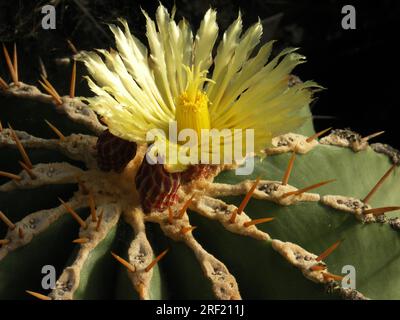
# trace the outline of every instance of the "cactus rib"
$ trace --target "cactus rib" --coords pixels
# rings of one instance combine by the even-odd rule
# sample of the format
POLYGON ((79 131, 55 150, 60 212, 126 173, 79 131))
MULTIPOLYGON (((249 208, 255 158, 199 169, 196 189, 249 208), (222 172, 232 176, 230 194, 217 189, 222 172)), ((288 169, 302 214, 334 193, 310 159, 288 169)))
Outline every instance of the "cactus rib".
POLYGON ((137 207, 132 207, 134 208, 124 210, 124 220, 131 226, 135 233, 135 237, 131 243, 128 252, 128 261, 136 270, 134 273, 128 272, 129 279, 136 290, 138 292, 141 299, 150 299, 150 284, 153 274, 153 268, 147 272, 145 271, 146 267, 150 264, 153 256, 153 250, 147 238, 144 220, 144 215, 141 209, 137 207))
POLYGON ((32 179, 24 170, 18 175, 22 178, 17 181, 13 180, 6 183, 0 186, 0 192, 7 192, 12 191, 18 189, 26 189, 37 188, 45 185, 60 184, 73 184, 77 182, 75 177, 82 175, 84 172, 80 169, 68 163, 62 162, 64 163, 60 163, 36 164, 31 171, 35 174, 36 178, 32 179))
POLYGON ((165 213, 153 212, 146 216, 145 219, 152 222, 159 223, 160 226, 165 235, 176 241, 182 241, 193 251, 201 266, 206 277, 211 281, 214 293, 216 298, 226 300, 237 299, 241 299, 237 283, 234 277, 223 263, 209 253, 197 242, 192 233, 182 233, 181 229, 189 225, 190 226, 189 220, 186 213, 183 217, 173 224, 165 223, 165 213))
MULTIPOLYGON (((15 134, 18 136, 21 143, 25 148, 45 149, 58 151, 73 160, 83 161, 89 168, 96 167, 96 160, 94 156, 94 147, 96 143, 96 137, 80 134, 72 134, 61 141, 56 139, 44 139, 33 136, 23 131, 14 130, 15 134)), ((10 129, 3 129, 0 133, 0 147, 16 147, 16 144, 12 137, 10 129)))
POLYGON ((235 224, 229 222, 229 218, 231 213, 238 209, 236 206, 227 204, 221 200, 217 199, 207 196, 202 196, 195 199, 190 209, 201 215, 210 219, 219 221, 228 231, 261 240, 266 240, 271 239, 267 233, 260 230, 255 226, 243 227, 243 223, 250 220, 247 214, 244 211, 239 217, 235 224))
POLYGON ((64 96, 60 97, 62 104, 55 103, 54 98, 50 95, 44 94, 35 86, 26 84, 20 81, 19 86, 11 85, 7 90, 3 90, 5 95, 42 102, 48 104, 53 104, 59 112, 66 114, 71 120, 81 124, 91 129, 94 133, 99 134, 106 129, 99 121, 94 111, 88 108, 87 105, 77 98, 71 98, 68 96, 64 96))
MULTIPOLYGON (((62 205, 51 209, 37 211, 27 215, 21 220, 15 223, 16 228, 8 230, 6 237, 9 241, 0 248, 0 261, 6 257, 8 253, 17 249, 30 243, 34 237, 43 232, 48 228, 63 215, 68 211, 62 205), (18 231, 21 227, 24 232, 24 237, 21 239, 18 231)), ((67 202, 70 207, 76 209, 84 208, 86 206, 85 199, 76 194, 67 202)))
POLYGON ((100 228, 97 228, 97 222, 92 221, 91 217, 86 218, 87 229, 80 228, 79 237, 89 239, 87 242, 80 244, 80 248, 74 261, 69 267, 65 268, 63 272, 57 281, 56 286, 49 295, 53 300, 64 299, 72 299, 75 291, 79 286, 81 270, 90 253, 107 235, 111 229, 115 226, 121 213, 121 207, 115 204, 105 204, 99 206, 99 211, 105 216, 100 228))

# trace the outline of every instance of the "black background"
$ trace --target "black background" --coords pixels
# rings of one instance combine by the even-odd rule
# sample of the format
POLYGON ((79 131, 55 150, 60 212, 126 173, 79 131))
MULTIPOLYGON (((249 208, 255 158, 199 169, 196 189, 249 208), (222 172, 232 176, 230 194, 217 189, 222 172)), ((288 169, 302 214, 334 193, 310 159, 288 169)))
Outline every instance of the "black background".
POLYGON ((299 312, 321 314, 325 313, 330 310, 341 312, 352 318, 362 318, 368 314, 375 311, 387 309, 395 309, 397 305, 398 301, 384 301, 380 300, 370 301, 354 301, 334 300, 330 301, 292 300, 272 300, 266 301, 262 300, 228 301, 170 301, 166 302, 160 301, 89 301, 85 300, 63 301, 51 301, 51 302, 35 300, 36 301, 0 301, 0 306, 3 311, 14 314, 31 316, 33 315, 38 316, 42 319, 53 319, 54 315, 62 313, 67 319, 76 318, 77 314, 88 319, 92 318, 103 317, 109 314, 115 317, 116 309, 119 314, 132 314, 134 318, 140 318, 145 316, 145 319, 157 320, 172 319, 200 319, 204 320, 215 319, 222 320, 227 319, 262 319, 274 315, 290 317, 297 317, 299 312), (163 305, 164 302, 171 306, 182 306, 195 308, 200 310, 200 304, 215 305, 244 305, 245 311, 245 317, 229 315, 207 315, 191 314, 188 318, 166 315, 155 315, 157 308, 163 305), (306 309, 311 311, 302 311, 306 309))
MULTIPOLYGON (((328 89, 318 94, 318 99, 313 105, 316 129, 320 130, 331 126, 338 128, 349 127, 365 135, 378 131, 385 130, 387 134, 376 139, 400 148, 398 118, 397 111, 399 107, 397 75, 400 58, 397 53, 399 9, 400 1, 344 1, 322 0, 318 1, 304 0, 291 1, 279 0, 258 0, 234 1, 222 0, 212 1, 176 0, 178 18, 185 16, 196 30, 204 13, 210 5, 217 9, 220 31, 225 29, 236 17, 240 7, 246 27, 255 22, 259 17, 263 21, 266 32, 265 40, 278 39, 277 49, 287 46, 301 46, 300 53, 306 55, 308 62, 297 68, 294 72, 303 79, 313 79, 328 89), (342 15, 341 10, 344 4, 350 4, 356 7, 356 30, 343 30, 341 26, 342 15)), ((159 1, 107 0, 87 0, 51 1, 56 5, 57 15, 57 30, 42 30, 40 7, 50 1, 32 1, 24 0, 16 1, 0 0, 0 41, 5 42, 17 41, 19 49, 21 77, 24 82, 33 83, 39 78, 38 59, 39 55, 55 82, 66 85, 66 75, 61 66, 54 63, 55 59, 69 56, 71 52, 66 44, 66 39, 70 38, 78 49, 107 48, 114 45, 105 23, 115 22, 119 16, 127 19, 134 34, 145 42, 144 19, 140 11, 140 6, 153 17, 159 1)), ((0 74, 8 80, 5 63, 1 57, 0 62, 0 74)), ((77 93, 81 95, 86 93, 83 81, 77 93)), ((164 5, 171 9, 173 2, 163 1, 164 5)))

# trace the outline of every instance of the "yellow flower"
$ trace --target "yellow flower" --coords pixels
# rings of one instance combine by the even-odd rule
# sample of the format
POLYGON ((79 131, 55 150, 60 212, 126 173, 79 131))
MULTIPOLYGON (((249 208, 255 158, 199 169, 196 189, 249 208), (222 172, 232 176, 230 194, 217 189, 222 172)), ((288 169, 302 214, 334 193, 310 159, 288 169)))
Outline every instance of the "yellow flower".
MULTIPOLYGON (((120 20, 124 30, 114 25, 109 26, 115 37, 117 50, 84 53, 81 58, 86 65, 91 76, 88 80, 89 85, 95 96, 87 99, 90 105, 99 115, 103 116, 111 133, 124 139, 140 143, 147 143, 146 134, 153 129, 160 129, 168 135, 170 121, 177 121, 178 131, 185 129, 192 129, 200 135, 201 129, 229 129, 232 133, 234 129, 254 129, 254 152, 260 155, 274 136, 287 132, 302 124, 305 119, 298 115, 299 110, 309 104, 312 99, 312 89, 318 87, 314 82, 308 81, 288 88, 288 77, 295 66, 303 62, 305 58, 295 52, 294 47, 284 50, 274 58, 270 59, 273 41, 264 44, 257 53, 253 54, 262 34, 262 26, 259 21, 243 33, 241 14, 225 32, 217 48, 215 58, 212 53, 218 34, 218 26, 216 22, 216 11, 211 8, 207 11, 195 36, 185 19, 177 23, 164 6, 160 5, 156 13, 156 23, 144 12, 147 23, 147 36, 149 49, 131 34, 126 21, 120 20), (211 68, 213 74, 207 75, 211 68)), ((171 171, 181 171, 186 167, 173 163, 166 150, 160 147, 157 151, 166 160, 167 168, 171 171)), ((186 148, 178 142, 165 141, 178 150, 186 148)), ((220 142, 220 149, 233 142, 227 139, 220 142)), ((162 138, 155 143, 161 142, 162 138)))

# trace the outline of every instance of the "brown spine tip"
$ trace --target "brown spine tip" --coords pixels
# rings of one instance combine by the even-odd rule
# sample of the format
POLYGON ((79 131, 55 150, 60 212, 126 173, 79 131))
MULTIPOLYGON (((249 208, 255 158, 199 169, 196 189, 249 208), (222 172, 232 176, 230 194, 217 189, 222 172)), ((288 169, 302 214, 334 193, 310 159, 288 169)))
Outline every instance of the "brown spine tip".
POLYGON ((314 134, 315 135, 309 136, 306 140, 306 142, 309 143, 318 138, 332 129, 332 127, 325 129, 319 132, 314 134))
POLYGON ((366 142, 373 138, 374 138, 381 135, 385 133, 385 131, 382 131, 374 133, 362 138, 361 140, 364 142, 366 142))
POLYGON ((47 73, 46 68, 41 57, 39 55, 38 61, 39 59, 39 63, 40 73, 43 74, 47 79, 47 73))
POLYGON ((16 85, 20 86, 19 85, 19 81, 18 66, 18 61, 17 48, 16 43, 14 43, 13 52, 13 65, 16 78, 16 85))
POLYGON ((60 102, 54 94, 52 90, 44 83, 40 80, 38 80, 39 83, 43 88, 57 103, 57 104, 61 104, 60 102))
POLYGON ((103 213, 105 212, 102 211, 99 216, 97 222, 96 227, 96 231, 99 231, 99 229, 101 225, 103 217, 103 213))
POLYGON ((272 217, 266 217, 268 218, 264 218, 254 219, 243 223, 243 226, 247 228, 248 227, 259 224, 269 222, 274 220, 274 218, 272 217))
POLYGON ((314 260, 318 261, 321 261, 328 257, 337 247, 341 244, 342 240, 340 240, 336 242, 322 253, 314 260))
POLYGON ((58 198, 60 202, 61 202, 64 207, 79 224, 83 229, 85 229, 87 228, 87 224, 86 223, 71 207, 60 198, 58 198))
POLYGON ((61 105, 63 103, 61 98, 57 91, 56 90, 44 75, 41 75, 43 82, 39 80, 39 82, 42 86, 47 92, 50 96, 52 96, 55 101, 56 101, 57 105, 61 105))
POLYGON ((0 88, 4 90, 4 91, 8 89, 9 87, 8 85, 2 77, 0 77, 0 88))
POLYGON ((184 204, 180 210, 179 211, 176 217, 176 219, 181 219, 184 215, 186 211, 192 202, 192 201, 194 197, 194 195, 192 195, 184 204))
POLYGON ((22 178, 18 175, 11 173, 3 171, 0 171, 0 177, 3 177, 11 179, 18 181, 22 180, 22 178))
POLYGON ((310 271, 320 271, 325 270, 328 268, 324 265, 314 265, 310 267, 310 271))
POLYGON ((78 54, 78 51, 75 46, 71 41, 70 39, 67 39, 67 43, 69 47, 73 53, 74 54, 78 54))
POLYGON ((121 257, 117 255, 113 252, 111 252, 111 254, 114 258, 131 272, 133 273, 136 272, 136 268, 126 260, 121 257))
POLYGON ((260 179, 260 177, 257 177, 257 178, 250 189, 247 193, 239 206, 237 210, 237 214, 240 215, 243 211, 250 200, 256 188, 259 183, 260 179))
POLYGON ((288 183, 289 178, 293 168, 294 162, 296 157, 296 153, 297 152, 293 151, 290 159, 286 170, 282 179, 282 185, 287 185, 288 183))
POLYGON ((11 132, 11 136, 15 143, 17 148, 21 155, 26 165, 31 169, 33 168, 32 162, 31 161, 26 151, 17 135, 9 123, 8 125, 11 132))
POLYGON ((31 295, 36 298, 40 299, 41 300, 52 300, 51 298, 47 296, 33 291, 25 290, 25 292, 31 295))
POLYGON ((185 227, 182 227, 180 231, 181 234, 184 235, 196 229, 198 227, 196 226, 189 226, 185 227))
POLYGON ((237 209, 234 209, 232 213, 231 214, 229 221, 230 225, 231 224, 235 223, 237 215, 237 209))
POLYGON ((165 250, 160 254, 145 268, 145 272, 149 272, 162 258, 166 255, 169 250, 170 249, 167 249, 165 250))
POLYGON ((44 120, 46 123, 59 138, 62 141, 64 141, 66 137, 64 136, 60 130, 47 120, 46 119, 44 120))
POLYGON ((0 220, 4 222, 2 223, 5 223, 10 230, 14 230, 16 226, 15 225, 15 224, 11 222, 7 216, 1 211, 0 212, 0 220))
POLYGON ((390 175, 395 168, 397 164, 393 164, 386 172, 376 184, 362 201, 365 203, 367 203, 376 192, 379 188, 390 175))
POLYGON ((35 180, 37 177, 35 173, 34 174, 33 170, 28 167, 24 162, 20 161, 18 161, 18 162, 23 169, 25 170, 32 180, 35 180))
POLYGON ((70 98, 74 98, 75 97, 76 79, 76 61, 74 60, 72 71, 71 77, 70 88, 70 92, 69 94, 70 98))
POLYGON ((369 209, 363 211, 363 214, 373 214, 374 216, 378 216, 383 214, 387 212, 395 211, 400 210, 400 206, 392 206, 390 207, 385 207, 369 209))
POLYGON ((338 281, 342 281, 343 279, 343 277, 338 275, 333 274, 328 272, 323 272, 322 274, 324 278, 325 281, 333 280, 338 281))
POLYGON ((72 243, 78 244, 82 244, 86 243, 90 241, 88 237, 87 239, 86 237, 84 238, 78 238, 72 241, 72 243))
POLYGON ((13 64, 12 64, 10 56, 6 47, 3 42, 3 50, 6 61, 9 71, 10 74, 13 81, 15 85, 17 85, 19 84, 18 79, 18 77, 15 71, 13 64))
POLYGON ((307 187, 294 191, 288 192, 282 195, 281 198, 282 199, 292 195, 300 195, 310 190, 315 189, 329 183, 336 181, 336 179, 333 179, 329 180, 317 183, 307 187))

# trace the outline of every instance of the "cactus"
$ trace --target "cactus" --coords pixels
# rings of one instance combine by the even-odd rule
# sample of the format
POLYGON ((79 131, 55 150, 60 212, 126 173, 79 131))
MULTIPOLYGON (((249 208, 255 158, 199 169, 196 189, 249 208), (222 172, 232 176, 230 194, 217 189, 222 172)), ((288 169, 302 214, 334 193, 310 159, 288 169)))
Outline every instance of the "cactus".
POLYGON ((12 63, 5 48, 8 65, 13 82, 9 84, 0 77, 0 91, 5 97, 0 117, 11 126, 0 126, 1 167, 0 204, 0 299, 27 298, 27 292, 40 299, 253 299, 311 298, 324 299, 400 299, 399 257, 400 243, 399 192, 399 153, 388 146, 368 143, 376 134, 364 138, 348 129, 314 132, 308 107, 300 111, 310 119, 297 131, 276 136, 265 150, 266 158, 255 157, 255 170, 251 176, 237 176, 230 166, 217 166, 182 185, 167 206, 145 213, 135 186, 135 176, 141 167, 146 149, 143 144, 131 145, 111 136, 107 129, 85 102, 75 96, 76 68, 74 64, 69 96, 61 96, 45 77, 41 83, 46 93, 19 80, 16 58, 12 63), (46 292, 41 286, 43 265, 53 265, 58 273, 56 287, 46 292), (356 273, 356 289, 346 288, 342 282, 342 268, 347 265, 354 266, 356 273), (117 140, 118 150, 126 157, 118 160, 103 158, 110 154, 106 142, 117 140))

